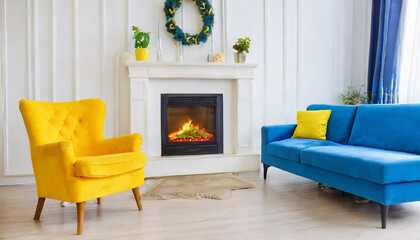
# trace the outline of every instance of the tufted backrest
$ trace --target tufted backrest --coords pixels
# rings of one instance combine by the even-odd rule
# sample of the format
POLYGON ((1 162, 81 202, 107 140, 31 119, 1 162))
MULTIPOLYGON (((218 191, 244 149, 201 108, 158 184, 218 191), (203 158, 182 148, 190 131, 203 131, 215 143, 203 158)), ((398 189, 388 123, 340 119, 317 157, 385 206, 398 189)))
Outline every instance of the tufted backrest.
POLYGON ((67 102, 61 102, 55 103, 27 100, 20 100, 19 106, 26 128, 31 146, 63 140, 69 140, 73 145, 75 156, 89 156, 94 155, 94 143, 103 139, 103 128, 105 113, 105 105, 103 101, 99 99, 86 99, 86 100, 67 102))

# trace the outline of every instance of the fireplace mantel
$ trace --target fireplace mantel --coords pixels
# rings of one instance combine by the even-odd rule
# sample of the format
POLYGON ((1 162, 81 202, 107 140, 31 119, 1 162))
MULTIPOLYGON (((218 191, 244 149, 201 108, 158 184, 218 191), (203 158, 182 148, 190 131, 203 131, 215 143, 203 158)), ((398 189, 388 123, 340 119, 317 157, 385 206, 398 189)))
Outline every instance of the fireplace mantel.
POLYGON ((151 62, 131 61, 126 63, 129 69, 129 78, 138 77, 157 78, 180 79, 178 78, 210 79, 254 79, 253 73, 255 68, 257 67, 257 64, 251 64, 247 63, 243 64, 225 64, 219 63, 197 62, 151 62))
POLYGON ((129 71, 130 87, 130 131, 142 133, 143 137, 142 151, 146 152, 147 158, 146 176, 151 177, 160 176, 225 172, 253 171, 259 169, 259 154, 253 152, 253 138, 252 134, 253 124, 252 112, 254 71, 258 64, 224 64, 201 62, 143 62, 131 61, 126 63, 129 71), (160 133, 160 95, 164 93, 212 93, 223 94, 224 107, 224 153, 211 155, 181 156, 161 156, 160 148, 161 144, 160 133))

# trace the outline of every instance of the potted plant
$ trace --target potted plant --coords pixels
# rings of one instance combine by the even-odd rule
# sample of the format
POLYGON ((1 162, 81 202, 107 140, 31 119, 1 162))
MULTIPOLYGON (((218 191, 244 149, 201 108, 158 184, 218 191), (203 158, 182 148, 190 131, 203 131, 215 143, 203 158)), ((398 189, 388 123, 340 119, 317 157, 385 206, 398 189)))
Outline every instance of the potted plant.
POLYGON ((344 105, 351 105, 366 104, 367 102, 368 97, 365 91, 361 90, 364 88, 364 85, 361 85, 359 89, 355 88, 356 87, 351 86, 347 88, 347 92, 343 94, 340 94, 339 96, 344 105))
POLYGON ((249 49, 251 40, 250 39, 249 37, 244 37, 246 38, 238 38, 237 42, 233 45, 233 50, 234 48, 237 52, 234 53, 234 55, 235 63, 245 63, 246 59, 246 53, 249 53, 249 49))
POLYGON ((133 37, 135 41, 135 50, 136 60, 139 61, 148 61, 149 57, 149 49, 146 48, 148 47, 150 40, 150 32, 145 32, 135 26, 132 26, 132 30, 134 34, 133 37))

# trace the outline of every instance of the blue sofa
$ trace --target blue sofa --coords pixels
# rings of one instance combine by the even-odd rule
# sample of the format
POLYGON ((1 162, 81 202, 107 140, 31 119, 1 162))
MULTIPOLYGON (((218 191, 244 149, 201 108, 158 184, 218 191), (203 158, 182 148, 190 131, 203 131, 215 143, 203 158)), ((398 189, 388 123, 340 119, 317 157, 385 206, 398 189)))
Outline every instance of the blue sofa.
POLYGON ((369 199, 379 204, 381 212, 382 228, 386 229, 386 221, 389 205, 420 200, 420 104, 400 104, 396 105, 368 105, 350 106, 328 105, 310 105, 306 110, 332 110, 327 129, 326 140, 302 139, 291 139, 296 124, 271 126, 263 126, 262 131, 262 149, 261 158, 264 168, 264 179, 266 179, 268 167, 272 166, 315 181, 320 182, 340 190, 369 199))

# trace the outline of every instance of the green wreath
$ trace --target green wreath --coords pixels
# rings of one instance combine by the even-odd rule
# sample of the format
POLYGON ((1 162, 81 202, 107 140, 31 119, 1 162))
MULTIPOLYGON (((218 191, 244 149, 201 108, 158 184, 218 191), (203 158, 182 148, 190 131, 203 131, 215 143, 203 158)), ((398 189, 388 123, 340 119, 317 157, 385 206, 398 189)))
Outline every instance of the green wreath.
POLYGON ((183 0, 166 0, 164 8, 164 12, 167 20, 166 27, 168 32, 174 35, 174 41, 181 41, 183 45, 197 45, 201 43, 205 43, 212 32, 212 28, 214 23, 214 16, 213 9, 211 5, 208 0, 191 0, 198 8, 202 19, 203 25, 200 32, 198 34, 192 35, 188 33, 184 33, 180 27, 176 23, 174 17, 176 10, 180 8, 183 0))

